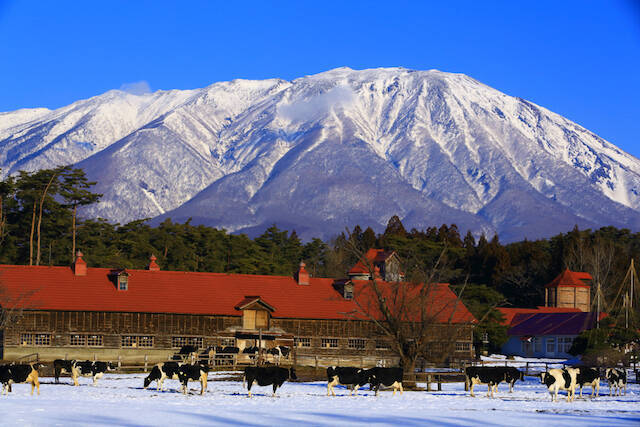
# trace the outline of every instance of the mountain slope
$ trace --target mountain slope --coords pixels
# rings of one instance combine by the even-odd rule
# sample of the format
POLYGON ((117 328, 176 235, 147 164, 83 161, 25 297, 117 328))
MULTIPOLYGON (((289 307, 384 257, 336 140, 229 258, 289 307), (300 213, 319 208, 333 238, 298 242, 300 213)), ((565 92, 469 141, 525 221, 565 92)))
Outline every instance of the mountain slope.
POLYGON ((0 114, 0 162, 4 173, 76 162, 99 182, 97 190, 105 194, 102 202, 84 213, 122 222, 145 217, 192 221, 239 231, 258 231, 274 223, 297 230, 303 237, 328 237, 356 223, 382 228, 390 216, 398 213, 407 227, 423 227, 456 222, 460 229, 491 233, 497 230, 504 240, 539 237, 570 229, 575 223, 584 228, 611 225, 640 230, 640 161, 578 125, 528 101, 507 96, 464 75, 397 68, 356 71, 342 68, 288 82, 281 80, 223 82, 192 91, 170 91, 138 96, 115 91, 53 111, 39 109, 0 114))

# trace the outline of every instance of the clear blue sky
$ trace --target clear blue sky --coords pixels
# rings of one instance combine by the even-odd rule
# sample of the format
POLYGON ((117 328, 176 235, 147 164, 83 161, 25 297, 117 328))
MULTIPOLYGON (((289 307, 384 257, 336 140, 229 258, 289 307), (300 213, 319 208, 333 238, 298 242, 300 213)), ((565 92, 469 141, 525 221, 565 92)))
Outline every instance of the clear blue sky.
POLYGON ((640 158, 640 0, 576 1, 403 1, 296 1, 219 2, 176 1, 0 1, 0 111, 39 106, 54 108, 134 82, 147 81, 152 89, 193 88, 236 78, 258 79, 276 77, 291 79, 341 66, 357 69, 386 66, 397 66, 465 73, 505 93, 531 100, 582 125, 640 158))

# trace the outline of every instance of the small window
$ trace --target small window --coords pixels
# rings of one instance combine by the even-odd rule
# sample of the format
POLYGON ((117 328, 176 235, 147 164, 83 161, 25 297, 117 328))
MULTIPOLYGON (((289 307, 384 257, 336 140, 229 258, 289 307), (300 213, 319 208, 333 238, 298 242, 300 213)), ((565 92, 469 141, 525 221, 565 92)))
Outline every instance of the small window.
POLYGON ((101 335, 88 335, 87 338, 87 345, 90 347, 99 347, 103 346, 103 336, 101 335))
POLYGON ((235 340, 235 338, 221 338, 220 341, 220 346, 225 347, 235 347, 236 343, 235 340))
POLYGON ((139 337, 138 338, 138 346, 142 348, 149 348, 153 347, 154 341, 154 337, 152 336, 141 336, 139 337))
POLYGON ((546 352, 549 353, 555 353, 556 349, 555 338, 547 338, 546 343, 546 352))
POLYGON ((118 277, 118 289, 122 291, 127 290, 128 288, 128 276, 125 274, 120 274, 118 277))
POLYGON ((311 347, 311 343, 310 338, 304 337, 295 337, 294 339, 294 343, 296 347, 311 347))
POLYGON ((365 349, 365 340, 363 339, 355 338, 351 338, 349 339, 348 340, 348 348, 352 349, 363 350, 365 349))
POLYGON ((198 348, 203 348, 203 337, 172 337, 172 348, 181 348, 184 346, 189 345, 194 346, 198 348))
POLYGON ((455 351, 458 352, 463 352, 470 351, 470 342, 456 342, 456 347, 455 351))
POLYGON ((20 343, 23 346, 32 346, 33 344, 33 335, 31 334, 21 334, 20 343))
POLYGON ((86 336, 84 335, 71 335, 70 340, 70 345, 73 346, 85 346, 86 344, 86 336))
POLYGON ((338 339, 332 338, 322 338, 321 343, 322 347, 325 348, 338 348, 338 339))
POLYGON ((537 353, 541 353, 542 351, 542 339, 537 337, 533 339, 534 347, 534 352, 537 353))
POLYGON ((137 337, 135 336, 122 336, 121 339, 121 346, 124 347, 137 347, 137 337))
POLYGON ((391 348, 389 342, 384 340, 376 340, 375 344, 376 346, 376 350, 390 350, 391 348))

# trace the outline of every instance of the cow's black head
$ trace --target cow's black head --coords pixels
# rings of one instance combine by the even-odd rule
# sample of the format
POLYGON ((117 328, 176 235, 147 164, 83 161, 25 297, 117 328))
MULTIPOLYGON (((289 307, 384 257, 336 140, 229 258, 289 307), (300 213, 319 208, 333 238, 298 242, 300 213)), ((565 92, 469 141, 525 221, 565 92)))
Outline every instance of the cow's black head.
POLYGON ((545 383, 545 377, 549 374, 546 372, 542 372, 538 375, 541 381, 541 383, 545 383))
POLYGON ((144 388, 146 389, 150 384, 152 380, 151 380, 150 376, 147 376, 144 380, 144 388))
POLYGON ((293 380, 297 380, 297 376, 296 375, 295 370, 293 367, 289 369, 289 379, 293 380))

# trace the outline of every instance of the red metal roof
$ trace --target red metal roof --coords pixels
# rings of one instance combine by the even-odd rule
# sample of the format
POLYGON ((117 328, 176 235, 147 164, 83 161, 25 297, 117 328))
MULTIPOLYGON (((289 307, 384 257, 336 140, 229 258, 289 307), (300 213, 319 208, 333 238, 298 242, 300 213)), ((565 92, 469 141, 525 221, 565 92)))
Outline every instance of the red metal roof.
MULTIPOLYGON (((394 254, 394 251, 385 251, 382 249, 369 249, 365 255, 365 259, 372 265, 386 261, 388 258, 394 254)), ((364 263, 360 259, 356 264, 351 270, 349 270, 348 274, 357 274, 361 273, 368 274, 369 272, 369 266, 364 263)))
MULTIPOLYGON (((294 277, 169 271, 128 270, 128 290, 119 292, 113 281, 112 268, 87 268, 86 276, 76 276, 70 267, 24 266, 0 265, 0 280, 7 292, 0 292, 0 306, 44 310, 135 312, 240 315, 240 311, 235 308, 249 296, 256 296, 274 307, 273 318, 345 319, 364 316, 351 314, 361 311, 354 300, 346 300, 333 286, 335 280, 327 278, 310 278, 310 285, 298 285, 294 277)), ((437 284, 430 295, 429 304, 438 315, 438 319, 455 323, 470 322, 476 320, 446 284, 437 284)), ((367 295, 368 282, 354 281, 354 295, 367 295)), ((392 288, 390 283, 379 282, 382 287, 392 288)))
MULTIPOLYGON (((496 309, 504 315, 504 321, 500 324, 507 326, 514 326, 518 323, 514 322, 517 314, 531 314, 531 315, 539 313, 567 313, 582 312, 579 308, 550 307, 538 306, 537 308, 515 308, 499 307, 496 309)), ((521 321, 526 318, 520 315, 517 320, 521 321)))
POLYGON ((559 275, 550 283, 545 286, 545 288, 564 286, 567 287, 590 287, 590 284, 584 282, 584 280, 593 280, 592 276, 588 273, 584 272, 574 272, 566 269, 559 275))
MULTIPOLYGON (((532 336, 555 335, 576 335, 585 330, 594 328, 596 321, 596 313, 586 312, 580 312, 578 313, 549 313, 527 314, 525 313, 517 314, 514 320, 515 325, 507 331, 509 336, 532 336)), ((603 313, 599 314, 601 319, 607 315, 603 313)))

